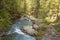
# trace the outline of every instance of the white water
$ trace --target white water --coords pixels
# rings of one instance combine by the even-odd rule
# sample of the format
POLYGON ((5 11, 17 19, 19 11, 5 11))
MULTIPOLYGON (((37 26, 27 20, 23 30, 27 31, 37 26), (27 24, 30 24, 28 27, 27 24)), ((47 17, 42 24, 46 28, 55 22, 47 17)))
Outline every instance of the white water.
POLYGON ((12 40, 36 40, 35 37, 30 36, 24 33, 18 28, 16 27, 13 33, 17 33, 18 35, 12 40))
POLYGON ((16 28, 15 32, 21 35, 19 36, 18 34, 17 37, 16 36, 14 40, 18 40, 16 39, 23 40, 35 40, 35 38, 24 33, 18 28, 16 28), (20 38, 19 39, 19 37, 20 37, 20 38))
POLYGON ((23 34, 24 36, 24 34, 19 28, 15 28, 15 31, 13 31, 19 34, 23 34))

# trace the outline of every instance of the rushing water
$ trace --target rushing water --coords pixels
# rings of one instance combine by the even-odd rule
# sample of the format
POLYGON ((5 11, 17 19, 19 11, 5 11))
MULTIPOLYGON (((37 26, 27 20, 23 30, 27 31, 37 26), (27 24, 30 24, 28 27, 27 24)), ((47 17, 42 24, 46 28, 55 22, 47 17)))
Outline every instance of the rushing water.
POLYGON ((6 36, 2 39, 5 40, 36 40, 35 37, 33 37, 22 32, 20 29, 22 26, 32 26, 32 22, 30 21, 24 20, 20 20, 22 21, 19 21, 12 25, 12 27, 8 33, 7 35, 9 36, 6 36))

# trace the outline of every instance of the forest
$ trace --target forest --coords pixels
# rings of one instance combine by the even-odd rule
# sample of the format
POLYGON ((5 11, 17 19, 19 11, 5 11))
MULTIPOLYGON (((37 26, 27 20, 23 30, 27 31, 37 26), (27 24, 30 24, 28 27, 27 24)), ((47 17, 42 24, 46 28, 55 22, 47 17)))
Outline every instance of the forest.
MULTIPOLYGON (((6 34, 6 32, 8 32, 11 27, 11 25, 12 25, 18 21, 21 17, 25 15, 26 17, 28 15, 31 19, 35 18, 38 19, 38 22, 42 22, 38 25, 43 24, 43 25, 38 28, 37 32, 35 38, 36 36, 36 40, 42 40, 40 39, 45 40, 44 37, 45 36, 50 37, 50 35, 56 34, 53 36, 59 35, 59 38, 57 37, 55 38, 57 39, 54 38, 54 40, 56 40, 60 40, 60 39, 59 39, 60 37, 60 1, 58 0, 0 0, 0 35, 6 34)), ((2 39, 0 38, 2 40, 4 40, 4 36, 2 39)), ((45 39, 48 40, 49 40, 49 39, 45 39)), ((17 38, 16 40, 18 40, 17 38)), ((35 21, 34 20, 34 22, 35 22, 35 21)), ((36 21, 36 23, 37 23, 37 22, 36 21)), ((7 39, 6 38, 6 40, 7 40, 7 39)), ((29 40, 29 39, 28 38, 28 40, 29 40)), ((51 40, 51 39, 50 39, 50 40, 51 40)), ((53 40, 53 39, 52 39, 52 40, 53 40)))

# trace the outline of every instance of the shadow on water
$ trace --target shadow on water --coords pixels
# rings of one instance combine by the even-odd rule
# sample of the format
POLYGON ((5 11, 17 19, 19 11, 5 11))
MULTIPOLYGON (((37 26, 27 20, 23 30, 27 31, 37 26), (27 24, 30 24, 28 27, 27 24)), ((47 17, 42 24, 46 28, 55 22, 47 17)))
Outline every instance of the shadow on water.
POLYGON ((19 21, 12 25, 12 27, 8 33, 7 32, 7 36, 2 37, 2 39, 0 40, 36 40, 35 37, 33 37, 22 32, 20 29, 22 26, 32 26, 32 22, 30 21, 24 20, 20 20, 22 21, 19 21))

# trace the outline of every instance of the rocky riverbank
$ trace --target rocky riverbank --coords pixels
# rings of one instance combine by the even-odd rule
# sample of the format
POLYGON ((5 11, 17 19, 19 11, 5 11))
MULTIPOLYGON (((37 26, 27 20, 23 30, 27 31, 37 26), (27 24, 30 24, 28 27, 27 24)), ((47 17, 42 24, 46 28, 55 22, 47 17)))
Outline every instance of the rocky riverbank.
POLYGON ((35 36, 39 27, 39 23, 40 23, 35 17, 34 19, 30 18, 28 15, 26 16, 21 17, 20 21, 21 20, 27 20, 32 22, 33 23, 32 26, 23 26, 21 29, 23 32, 32 36, 35 36))

